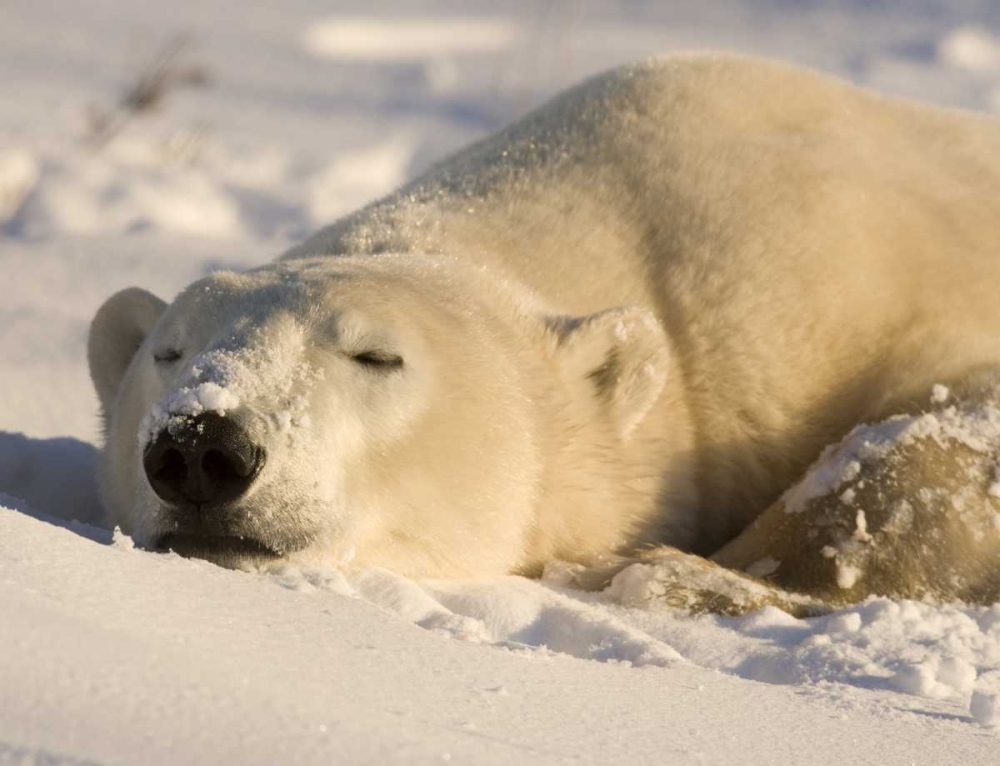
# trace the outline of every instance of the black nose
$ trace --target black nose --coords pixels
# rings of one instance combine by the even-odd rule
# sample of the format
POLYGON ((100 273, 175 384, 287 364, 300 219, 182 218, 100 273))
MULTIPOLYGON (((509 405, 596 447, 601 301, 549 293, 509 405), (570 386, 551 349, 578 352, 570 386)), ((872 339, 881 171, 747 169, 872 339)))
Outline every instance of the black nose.
POLYGON ((215 413, 205 413, 188 419, 183 425, 162 431, 145 449, 143 464, 150 485, 160 498, 171 504, 191 504, 199 506, 219 506, 236 499, 247 491, 263 466, 264 453, 233 420, 222 417, 215 413))

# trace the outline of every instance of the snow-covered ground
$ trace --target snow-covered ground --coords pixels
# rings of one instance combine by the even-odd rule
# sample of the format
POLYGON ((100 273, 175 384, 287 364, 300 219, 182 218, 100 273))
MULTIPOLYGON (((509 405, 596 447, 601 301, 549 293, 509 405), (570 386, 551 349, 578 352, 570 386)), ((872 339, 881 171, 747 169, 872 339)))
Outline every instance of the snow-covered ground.
POLYGON ((100 434, 83 352, 88 322, 100 302, 117 288, 139 283, 166 298, 211 268, 252 266, 274 256, 313 228, 390 189, 441 156, 513 119, 565 85, 622 61, 683 48, 726 48, 783 57, 837 72, 883 91, 1000 112, 1000 5, 988 0, 823 3, 815 0, 624 2, 385 2, 327 5, 301 0, 251 7, 249 3, 8 0, 0 6, 0 613, 0 763, 346 762, 997 763, 1000 744, 1000 610, 874 600, 828 617, 798 621, 772 609, 742 618, 690 617, 641 598, 656 582, 640 580, 596 596, 516 578, 474 583, 417 583, 380 571, 347 578, 334 571, 229 572, 201 562, 147 553, 93 524, 99 516, 90 474, 100 434), (179 50, 166 71, 182 81, 154 108, 131 114, 121 99, 170 50, 179 50))

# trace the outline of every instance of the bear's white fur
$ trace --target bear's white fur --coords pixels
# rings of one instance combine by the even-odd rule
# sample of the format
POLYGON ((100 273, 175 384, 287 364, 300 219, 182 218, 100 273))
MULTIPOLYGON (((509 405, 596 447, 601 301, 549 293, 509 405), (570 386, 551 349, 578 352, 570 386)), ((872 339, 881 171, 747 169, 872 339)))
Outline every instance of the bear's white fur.
POLYGON ((733 56, 680 56, 626 67, 584 82, 490 139, 449 158, 406 187, 323 230, 270 266, 242 274, 218 273, 191 286, 169 306, 139 290, 111 297, 94 320, 90 362, 108 428, 101 470, 104 497, 115 522, 151 546, 171 528, 171 513, 153 493, 142 472, 142 449, 160 430, 206 409, 234 418, 269 454, 263 472, 232 512, 233 529, 280 554, 383 566, 409 575, 458 577, 513 572, 537 574, 551 558, 585 562, 662 543, 707 555, 734 537, 796 481, 827 446, 858 424, 922 406, 933 383, 951 385, 1000 361, 1000 130, 991 118, 880 97, 833 78, 778 63, 733 56), (384 370, 361 362, 370 351, 402 358, 402 367, 384 370))

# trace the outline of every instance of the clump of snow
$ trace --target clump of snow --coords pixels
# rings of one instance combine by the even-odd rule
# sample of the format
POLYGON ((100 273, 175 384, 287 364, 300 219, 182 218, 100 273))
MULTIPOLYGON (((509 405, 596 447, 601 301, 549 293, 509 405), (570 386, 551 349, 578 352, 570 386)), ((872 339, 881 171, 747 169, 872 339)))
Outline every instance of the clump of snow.
POLYGON ((842 485, 857 478, 861 470, 861 462, 855 459, 852 454, 839 452, 836 447, 828 447, 820 457, 815 465, 801 482, 787 492, 784 497, 786 513, 800 513, 811 500, 828 495, 835 491, 842 485))
POLYGON ((206 412, 215 412, 224 418, 228 410, 234 410, 240 406, 241 400, 232 388, 222 386, 214 382, 205 382, 192 387, 184 386, 169 394, 162 400, 154 404, 141 421, 139 435, 140 448, 144 448, 147 443, 152 440, 162 431, 175 429, 187 423, 190 418, 206 412))
POLYGON ((856 633, 862 628, 863 622, 860 614, 856 612, 846 612, 833 615, 827 622, 826 627, 827 632, 831 634, 856 633))
POLYGON ((970 713, 981 726, 993 728, 1000 727, 1000 692, 994 691, 977 691, 973 692, 970 704, 970 713))
POLYGON ((227 409, 234 409, 239 406, 240 400, 230 389, 224 388, 213 382, 201 383, 197 388, 197 398, 202 408, 207 411, 217 411, 220 415, 224 415, 227 409))
POLYGON ((131 550, 135 549, 135 544, 132 537, 124 534, 118 526, 113 529, 112 543, 114 546, 123 550, 131 550))
POLYGON ((867 530, 867 522, 865 512, 859 509, 856 516, 856 528, 852 536, 856 540, 860 542, 869 542, 873 539, 867 530))
POLYGON ((836 572, 836 581, 839 588, 846 589, 850 589, 855 586, 861 574, 861 570, 857 567, 838 561, 836 572))
POLYGON ((948 388, 941 384, 934 384, 932 390, 930 400, 932 404, 941 404, 946 403, 950 395, 950 392, 948 388))
POLYGON ((933 654, 918 662, 902 665, 890 681, 894 689, 910 694, 931 697, 947 697, 957 693, 969 693, 976 677, 975 668, 963 660, 955 657, 943 657, 933 654))

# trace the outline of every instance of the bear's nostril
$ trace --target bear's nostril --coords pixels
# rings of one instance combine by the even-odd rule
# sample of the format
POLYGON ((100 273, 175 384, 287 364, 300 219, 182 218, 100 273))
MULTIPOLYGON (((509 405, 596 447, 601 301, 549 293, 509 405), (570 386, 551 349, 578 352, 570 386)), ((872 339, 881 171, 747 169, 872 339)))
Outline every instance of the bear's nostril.
POLYGON ((201 470, 208 479, 219 484, 229 480, 245 478, 252 472, 252 465, 247 465, 239 454, 228 455, 217 449, 209 449, 201 456, 201 470))
POLYGON ((189 474, 187 461, 182 450, 174 446, 170 440, 158 440, 144 455, 143 465, 150 485, 158 496, 172 503, 181 503, 187 500, 183 489, 189 485, 189 474))
POLYGON ((177 485, 183 485, 187 478, 187 466, 184 458, 180 451, 176 449, 168 449, 160 454, 160 466, 154 470, 154 474, 157 480, 166 484, 177 485))
POLYGON ((213 448, 205 451, 201 456, 200 470, 204 485, 217 500, 224 501, 238 497, 247 487, 256 467, 256 451, 236 450, 232 451, 213 448))

